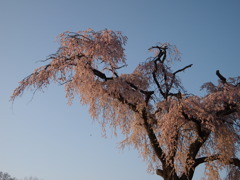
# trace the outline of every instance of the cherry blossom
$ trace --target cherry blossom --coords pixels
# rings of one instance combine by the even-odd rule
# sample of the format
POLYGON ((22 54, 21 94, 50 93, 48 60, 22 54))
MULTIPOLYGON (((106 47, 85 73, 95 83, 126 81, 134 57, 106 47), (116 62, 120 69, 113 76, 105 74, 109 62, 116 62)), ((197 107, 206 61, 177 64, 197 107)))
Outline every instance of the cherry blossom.
POLYGON ((154 55, 142 63, 130 74, 118 74, 118 69, 126 67, 126 56, 123 49, 128 38, 121 33, 106 29, 101 31, 95 31, 89 29, 85 31, 73 32, 64 32, 57 37, 60 46, 56 53, 49 56, 45 61, 50 63, 38 68, 30 75, 23 79, 13 93, 11 100, 15 100, 16 96, 21 96, 24 91, 29 88, 34 91, 43 89, 53 82, 63 84, 70 104, 75 97, 79 98, 81 104, 88 104, 91 117, 100 123, 104 134, 110 128, 116 136, 119 132, 126 138, 119 143, 120 148, 130 146, 138 150, 139 154, 148 164, 148 172, 154 172, 166 180, 187 180, 192 179, 197 166, 204 163, 206 168, 205 173, 209 179, 220 179, 219 171, 225 167, 229 173, 229 178, 239 179, 240 173, 240 162, 238 158, 240 138, 239 134, 240 122, 240 77, 226 79, 220 72, 216 71, 219 81, 217 85, 210 82, 203 84, 202 89, 206 90, 206 95, 202 97, 195 95, 189 95, 184 88, 178 75, 192 66, 191 64, 174 71, 171 67, 174 62, 181 60, 180 53, 176 47, 167 43, 159 44, 150 48, 154 55))

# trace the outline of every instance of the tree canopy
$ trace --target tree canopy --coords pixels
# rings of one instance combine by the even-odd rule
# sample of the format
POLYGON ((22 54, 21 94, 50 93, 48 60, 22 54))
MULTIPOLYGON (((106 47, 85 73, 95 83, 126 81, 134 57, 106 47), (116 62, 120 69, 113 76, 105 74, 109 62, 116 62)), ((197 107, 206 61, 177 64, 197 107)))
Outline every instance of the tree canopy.
POLYGON ((14 178, 16 177, 11 177, 11 175, 7 173, 3 172, 0 171, 0 180, 39 180, 39 178, 30 176, 31 177, 25 177, 24 179, 14 178))
POLYGON ((22 80, 13 93, 11 100, 21 95, 28 88, 34 91, 43 89, 53 82, 63 84, 70 104, 75 96, 79 97, 81 104, 88 104, 91 116, 101 124, 104 133, 108 127, 116 134, 120 132, 126 138, 120 142, 120 147, 131 146, 138 150, 139 154, 148 164, 148 172, 154 172, 166 180, 178 179, 185 180, 192 179, 196 167, 204 163, 206 178, 219 179, 219 170, 226 168, 229 173, 229 178, 238 179, 240 172, 240 161, 237 156, 239 151, 240 86, 240 77, 226 79, 220 72, 216 71, 219 81, 216 85, 211 82, 204 83, 201 88, 206 90, 206 95, 202 97, 197 95, 189 94, 184 88, 178 75, 192 66, 191 64, 176 70, 171 69, 173 62, 181 60, 179 51, 175 46, 168 43, 161 43, 148 49, 153 52, 153 56, 137 66, 131 74, 119 74, 117 70, 126 67, 126 59, 124 47, 128 38, 121 33, 106 29, 101 31, 90 30, 76 32, 64 32, 58 36, 60 46, 56 53, 50 55, 45 61, 50 63, 38 68, 31 74, 22 80))
POLYGON ((11 177, 8 173, 0 172, 0 180, 18 180, 15 178, 11 177))

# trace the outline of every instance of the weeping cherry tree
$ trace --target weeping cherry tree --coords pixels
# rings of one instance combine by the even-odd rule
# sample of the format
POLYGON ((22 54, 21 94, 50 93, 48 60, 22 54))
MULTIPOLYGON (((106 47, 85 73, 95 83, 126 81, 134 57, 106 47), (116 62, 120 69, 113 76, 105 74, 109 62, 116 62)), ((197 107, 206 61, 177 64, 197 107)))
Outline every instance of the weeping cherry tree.
POLYGON ((54 82, 64 85, 69 104, 77 96, 83 105, 88 105, 91 117, 101 125, 103 132, 110 128, 114 134, 121 133, 125 138, 120 143, 120 148, 130 146, 135 148, 148 165, 148 172, 155 172, 165 180, 192 180, 196 167, 205 163, 205 177, 212 179, 220 179, 219 171, 224 168, 228 173, 228 179, 240 179, 240 161, 237 156, 239 151, 240 105, 240 77, 226 79, 220 72, 216 71, 219 81, 217 85, 210 82, 203 84, 201 88, 206 89, 206 96, 189 95, 182 85, 178 75, 192 66, 191 64, 176 70, 170 68, 175 61, 180 61, 180 53, 176 47, 167 43, 159 44, 148 49, 153 52, 153 56, 137 66, 131 74, 118 74, 118 70, 126 67, 126 57, 123 49, 128 38, 120 32, 115 32, 107 29, 100 31, 89 30, 76 32, 64 32, 58 36, 60 46, 56 53, 49 56, 45 61, 50 63, 38 68, 30 75, 23 79, 13 93, 11 100, 14 101, 17 96, 21 96, 24 91, 29 88, 34 91, 43 89, 54 82))

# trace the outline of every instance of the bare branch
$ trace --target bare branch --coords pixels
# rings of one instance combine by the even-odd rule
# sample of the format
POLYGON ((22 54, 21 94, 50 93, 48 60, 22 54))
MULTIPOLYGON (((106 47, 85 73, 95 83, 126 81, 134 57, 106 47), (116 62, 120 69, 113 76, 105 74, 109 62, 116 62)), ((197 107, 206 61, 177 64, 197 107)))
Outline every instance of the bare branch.
POLYGON ((166 59, 166 50, 169 48, 166 46, 162 47, 158 46, 153 46, 149 49, 155 49, 153 48, 159 49, 159 52, 157 56, 156 57, 155 61, 160 61, 161 63, 165 63, 164 62, 166 59))
POLYGON ((193 64, 189 64, 191 65, 186 66, 183 68, 178 70, 173 73, 174 76, 178 73, 183 71, 188 68, 192 67, 193 64))
POLYGON ((222 73, 221 75, 219 69, 218 71, 217 69, 216 74, 223 83, 224 84, 226 83, 226 79, 223 75, 222 77, 222 73))
POLYGON ((157 79, 156 73, 158 69, 157 65, 157 61, 154 61, 154 71, 152 73, 153 78, 155 83, 156 84, 159 91, 162 96, 165 97, 165 94, 161 88, 160 84, 157 79))

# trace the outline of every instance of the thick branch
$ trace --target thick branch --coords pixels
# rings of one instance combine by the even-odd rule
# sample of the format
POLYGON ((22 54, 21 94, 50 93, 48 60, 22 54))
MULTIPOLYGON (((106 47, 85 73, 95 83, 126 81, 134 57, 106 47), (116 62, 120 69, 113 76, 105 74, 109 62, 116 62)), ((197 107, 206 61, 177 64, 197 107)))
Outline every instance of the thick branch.
MULTIPOLYGON (((221 160, 221 156, 219 154, 215 154, 217 155, 214 155, 206 157, 202 157, 195 160, 195 162, 194 166, 196 167, 201 164, 206 162, 210 162, 218 160, 221 160)), ((234 165, 238 167, 240 167, 240 160, 237 158, 231 158, 227 161, 226 165, 234 165)))
POLYGON ((164 177, 164 173, 163 170, 159 169, 157 169, 156 172, 156 174, 162 177, 164 177))
POLYGON ((200 121, 192 117, 189 117, 182 109, 182 114, 184 117, 186 119, 190 121, 195 123, 196 127, 196 133, 198 134, 198 138, 196 138, 194 142, 190 145, 188 152, 186 162, 188 170, 187 168, 187 170, 188 174, 183 174, 180 179, 184 180, 185 179, 191 179, 193 176, 195 168, 195 163, 193 164, 190 163, 195 162, 195 159, 199 151, 210 135, 211 131, 204 130, 201 126, 201 125, 200 121))
POLYGON ((223 83, 224 85, 226 82, 226 78, 225 77, 221 75, 219 69, 218 71, 217 69, 216 74, 223 83))
POLYGON ((144 122, 144 126, 146 130, 151 143, 151 145, 154 151, 161 162, 162 162, 164 168, 165 166, 166 168, 166 164, 165 155, 159 144, 156 136, 154 132, 152 126, 151 128, 151 124, 148 123, 148 118, 147 113, 145 107, 143 111, 142 110, 142 115, 144 122))
POLYGON ((100 78, 106 81, 107 80, 114 79, 112 77, 108 78, 110 77, 106 77, 106 75, 100 71, 96 69, 92 69, 93 73, 100 78))
POLYGON ((225 109, 218 111, 216 113, 217 116, 220 117, 226 116, 231 114, 237 112, 237 111, 236 107, 237 108, 236 104, 226 104, 225 107, 225 109))
POLYGON ((130 82, 126 81, 126 83, 132 87, 133 89, 137 91, 137 90, 146 96, 145 99, 146 104, 147 104, 152 94, 154 94, 154 91, 146 91, 139 88, 137 86, 130 82))
MULTIPOLYGON (((130 87, 134 89, 135 90, 137 90, 143 94, 146 95, 146 100, 148 101, 150 97, 154 92, 155 91, 146 91, 139 88, 137 86, 130 82, 126 81, 127 84, 131 86, 130 87)), ((93 69, 92 70, 94 74, 95 75, 100 78, 104 80, 105 81, 109 80, 113 80, 113 77, 106 77, 106 75, 100 71, 96 69, 91 68, 93 69)))
POLYGON ((193 117, 189 117, 184 111, 185 110, 182 110, 182 114, 184 118, 190 121, 195 123, 198 136, 202 139, 204 139, 204 132, 202 130, 201 123, 202 122, 193 117))
POLYGON ((136 112, 136 108, 137 109, 135 104, 128 102, 121 94, 115 95, 117 94, 108 94, 119 101, 123 104, 127 104, 131 110, 134 110, 132 111, 136 112))

